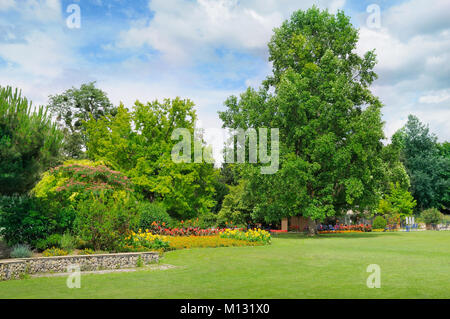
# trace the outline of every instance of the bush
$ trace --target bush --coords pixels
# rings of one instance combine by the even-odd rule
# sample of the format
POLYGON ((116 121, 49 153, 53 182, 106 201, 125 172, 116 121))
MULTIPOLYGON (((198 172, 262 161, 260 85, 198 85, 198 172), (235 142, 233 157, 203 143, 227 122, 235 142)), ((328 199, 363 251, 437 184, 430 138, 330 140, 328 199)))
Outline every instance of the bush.
POLYGON ((51 234, 54 228, 54 224, 50 218, 41 212, 42 207, 40 201, 33 197, 27 196, 0 196, 0 211, 3 211, 0 215, 0 234, 10 246, 21 243, 31 244, 51 234))
POLYGON ((78 241, 76 238, 68 233, 65 233, 62 237, 61 235, 60 244, 60 248, 67 251, 72 251, 77 247, 78 241))
POLYGON ((215 226, 217 223, 217 215, 216 215, 212 213, 203 213, 205 214, 201 214, 198 219, 198 227, 202 229, 210 228, 215 226))
POLYGON ((68 255, 68 252, 62 249, 54 247, 53 247, 44 251, 43 254, 44 257, 59 256, 64 256, 68 255))
POLYGON ((140 202, 138 206, 139 214, 139 228, 143 229, 147 229, 151 227, 152 223, 155 222, 160 224, 164 223, 166 225, 172 225, 172 219, 166 211, 163 205, 159 203, 140 202))
POLYGON ((373 225, 372 224, 373 229, 385 229, 387 224, 387 222, 382 216, 378 216, 374 218, 373 225))
POLYGON ((58 234, 52 234, 46 238, 38 241, 37 242, 35 246, 38 250, 43 251, 51 247, 56 247, 61 248, 61 243, 62 235, 58 234))
POLYGON ((432 208, 422 211, 421 215, 420 216, 425 223, 428 224, 438 224, 442 219, 443 218, 441 213, 440 213, 438 209, 434 208, 432 208))
POLYGON ((75 233, 89 246, 95 250, 105 250, 109 251, 117 249, 117 246, 121 238, 125 237, 130 229, 135 229, 139 221, 137 209, 134 199, 132 197, 116 198, 106 198, 100 195, 98 196, 92 196, 91 199, 80 202, 78 206, 78 213, 75 222, 75 233))
POLYGON ((12 249, 10 255, 11 258, 28 258, 32 256, 32 252, 29 247, 28 245, 20 244, 16 244, 12 249))

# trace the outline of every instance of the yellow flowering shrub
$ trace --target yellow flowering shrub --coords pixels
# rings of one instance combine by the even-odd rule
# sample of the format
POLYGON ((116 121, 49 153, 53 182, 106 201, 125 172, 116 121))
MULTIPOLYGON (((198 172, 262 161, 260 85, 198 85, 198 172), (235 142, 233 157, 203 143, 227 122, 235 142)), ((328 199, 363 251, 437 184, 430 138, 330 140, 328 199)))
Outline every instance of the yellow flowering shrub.
POLYGON ((246 231, 244 231, 237 229, 225 229, 225 230, 221 232, 219 236, 223 238, 231 238, 245 241, 254 242, 259 242, 263 244, 269 244, 271 240, 271 236, 270 233, 264 230, 257 228, 259 229, 250 229, 246 231))

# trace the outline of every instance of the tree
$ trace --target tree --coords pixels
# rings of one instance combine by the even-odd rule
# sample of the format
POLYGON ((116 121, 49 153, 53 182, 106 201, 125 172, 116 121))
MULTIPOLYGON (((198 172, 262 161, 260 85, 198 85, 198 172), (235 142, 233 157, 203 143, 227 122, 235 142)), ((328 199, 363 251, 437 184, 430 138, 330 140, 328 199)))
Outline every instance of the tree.
MULTIPOLYGON (((255 198, 254 217, 264 217, 266 221, 274 221, 284 217, 300 214, 313 220, 321 220, 343 210, 353 208, 361 211, 374 208, 378 204, 383 176, 380 154, 384 137, 380 110, 382 106, 379 100, 370 92, 369 87, 376 77, 373 68, 376 62, 374 51, 369 51, 362 58, 354 52, 359 34, 342 11, 334 15, 314 7, 306 11, 297 11, 277 29, 269 44, 269 59, 273 64, 273 73, 264 82, 259 91, 249 88, 239 98, 232 96, 225 101, 227 111, 219 113, 225 127, 248 129, 261 127, 280 128, 280 170, 272 175, 260 175, 253 165, 248 165, 246 177, 249 181, 249 193, 255 198)), ((315 231, 315 226, 312 222, 310 229, 315 231)))
POLYGON ((409 191, 401 187, 399 183, 393 184, 392 182, 391 184, 389 193, 385 195, 385 198, 380 201, 379 209, 382 213, 387 214, 395 215, 401 218, 413 215, 413 210, 416 205, 416 201, 413 197, 409 191))
POLYGON ((450 157, 445 144, 441 145, 437 144, 437 138, 434 134, 430 133, 429 128, 420 122, 416 116, 409 115, 408 120, 405 126, 394 134, 394 137, 400 141, 402 149, 401 158, 411 180, 411 187, 412 193, 417 202, 417 209, 422 210, 433 207, 444 208, 449 207, 450 189, 450 157))
MULTIPOLYGON (((214 206, 214 182, 217 174, 214 169, 213 164, 205 163, 176 163, 172 161, 171 154, 173 148, 178 142, 170 139, 174 128, 184 128, 194 135, 196 116, 193 103, 189 100, 175 99, 166 99, 162 102, 155 101, 147 104, 136 102, 131 113, 121 104, 116 116, 106 116, 96 121, 92 119, 86 123, 87 143, 87 155, 94 160, 103 160, 107 162, 115 169, 119 170, 128 176, 136 186, 139 191, 150 201, 162 201, 168 212, 173 217, 180 219, 189 219, 208 212, 210 208, 214 206)), ((195 143, 203 143, 198 138, 195 143)), ((206 150, 203 144, 202 149, 206 150)))
POLYGON ((80 89, 73 87, 60 94, 49 97, 49 108, 56 117, 58 124, 64 133, 64 155, 69 158, 73 158, 77 159, 85 157, 84 152, 86 145, 86 139, 82 123, 89 120, 91 115, 96 120, 105 115, 115 115, 116 109, 109 100, 105 92, 95 87, 95 82, 91 82, 86 84, 82 84, 80 89))
POLYGON ((14 90, 10 87, 0 87, 0 194, 10 195, 16 193, 23 194, 30 190, 38 180, 40 174, 49 167, 57 163, 62 143, 62 134, 52 122, 44 107, 39 107, 37 110, 33 111, 32 103, 25 98, 21 96, 21 92, 16 89, 14 90))
POLYGON ((220 226, 225 226, 227 222, 232 224, 236 226, 247 226, 252 219, 251 217, 252 209, 255 204, 248 201, 252 198, 246 193, 246 187, 247 181, 241 180, 238 184, 234 186, 230 186, 230 191, 225 197, 223 201, 222 207, 218 214, 218 222, 220 226))

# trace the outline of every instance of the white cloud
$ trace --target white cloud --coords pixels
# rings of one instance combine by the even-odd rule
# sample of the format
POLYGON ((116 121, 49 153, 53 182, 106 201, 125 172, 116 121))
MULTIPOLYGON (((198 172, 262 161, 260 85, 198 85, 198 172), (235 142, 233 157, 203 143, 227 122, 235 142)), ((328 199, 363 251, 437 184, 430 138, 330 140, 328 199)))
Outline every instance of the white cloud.
POLYGON ((375 48, 378 62, 375 70, 379 76, 373 87, 374 93, 380 97, 385 106, 383 111, 386 124, 385 133, 389 137, 406 122, 408 114, 415 114, 424 122, 430 124, 430 129, 438 134, 441 140, 448 140, 450 136, 450 128, 443 123, 449 121, 450 76, 450 2, 437 0, 432 3, 428 1, 411 0, 389 8, 381 12, 381 29, 371 29, 365 26, 360 27, 360 39, 357 50, 360 54, 375 48))
MULTIPOLYGON (((163 53, 170 63, 185 63, 193 57, 197 59, 203 59, 213 54, 215 49, 220 48, 234 49, 239 51, 258 53, 265 56, 267 49, 267 44, 272 34, 272 29, 278 26, 295 10, 302 8, 307 8, 318 1, 305 1, 301 3, 297 1, 277 1, 271 0, 259 1, 214 0, 178 1, 152 0, 149 4, 150 10, 154 12, 154 17, 149 21, 137 21, 135 26, 122 33, 117 45, 122 48, 136 48, 146 44, 163 53)), ((328 1, 319 1, 319 5, 327 7, 334 11, 344 5, 345 1, 340 0, 328 1)))
POLYGON ((14 0, 1 0, 0 3, 0 11, 6 11, 11 9, 15 7, 15 5, 16 5, 14 0))

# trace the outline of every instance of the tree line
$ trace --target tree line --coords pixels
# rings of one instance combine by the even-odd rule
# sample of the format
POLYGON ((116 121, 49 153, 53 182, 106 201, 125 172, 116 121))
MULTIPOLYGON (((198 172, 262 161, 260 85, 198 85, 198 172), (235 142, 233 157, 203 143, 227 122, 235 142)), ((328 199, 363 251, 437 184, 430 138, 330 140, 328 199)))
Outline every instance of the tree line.
MULTIPOLYGON (((349 209, 365 214, 393 214, 401 217, 430 208, 448 212, 450 199, 450 151, 448 142, 439 143, 436 136, 417 117, 410 115, 405 126, 396 132, 386 146, 381 116, 382 102, 369 89, 375 78, 376 53, 370 51, 361 56, 355 53, 359 33, 343 12, 332 14, 314 7, 305 11, 297 11, 275 31, 268 45, 272 71, 257 89, 250 87, 238 96, 230 96, 224 103, 226 109, 218 115, 228 129, 280 128, 280 169, 273 175, 260 174, 260 164, 225 164, 219 169, 208 163, 173 163, 170 154, 175 142, 169 139, 174 128, 186 128, 194 134, 197 116, 192 100, 178 98, 142 103, 138 101, 127 108, 122 104, 114 106, 103 91, 92 82, 49 97, 48 106, 33 111, 31 104, 18 90, 7 87, 0 87, 0 193, 5 196, 30 194, 48 170, 71 160, 85 160, 85 165, 103 165, 128 177, 140 201, 161 205, 171 218, 178 220, 200 218, 208 226, 229 224, 245 225, 257 222, 274 223, 285 217, 300 215, 310 218, 312 230, 315 222, 341 215, 349 209)), ((205 141, 200 138, 194 142, 206 147, 205 141)), ((40 189, 47 189, 40 183, 40 189)))

